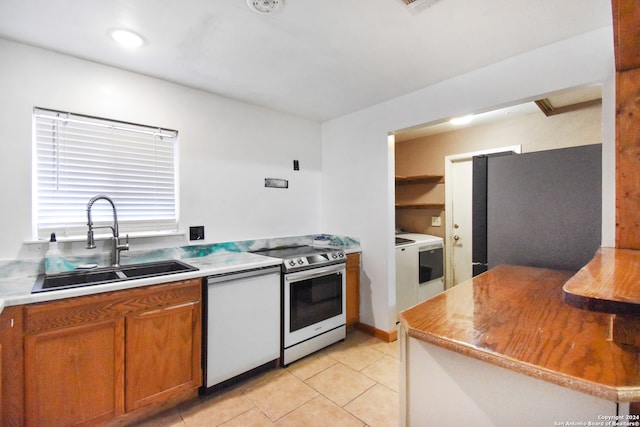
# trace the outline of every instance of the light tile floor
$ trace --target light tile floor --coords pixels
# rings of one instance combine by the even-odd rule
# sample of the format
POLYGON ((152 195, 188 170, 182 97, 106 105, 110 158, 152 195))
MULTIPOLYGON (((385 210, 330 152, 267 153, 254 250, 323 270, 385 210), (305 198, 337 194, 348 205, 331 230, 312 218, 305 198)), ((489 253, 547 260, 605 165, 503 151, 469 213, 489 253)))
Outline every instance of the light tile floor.
POLYGON ((397 426, 399 421, 399 375, 400 365, 397 342, 387 343, 350 328, 347 334, 347 339, 291 364, 287 368, 273 369, 222 391, 186 402, 177 407, 137 424, 144 427, 195 426, 242 426, 302 426, 306 427, 323 426, 366 426, 379 427, 397 426))

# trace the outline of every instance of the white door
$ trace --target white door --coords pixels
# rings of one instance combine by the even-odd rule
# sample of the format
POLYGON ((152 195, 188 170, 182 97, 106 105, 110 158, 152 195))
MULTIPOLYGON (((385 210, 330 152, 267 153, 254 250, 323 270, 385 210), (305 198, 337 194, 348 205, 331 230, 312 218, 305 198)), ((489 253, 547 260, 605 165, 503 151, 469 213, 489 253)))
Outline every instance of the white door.
POLYGON ((445 281, 447 289, 472 277, 472 169, 472 156, 510 151, 521 153, 521 147, 518 145, 460 154, 445 156, 445 214, 446 218, 445 253, 445 262, 446 268, 445 281))
POLYGON ((453 267, 453 278, 452 285, 456 285, 472 277, 472 165, 471 158, 453 162, 450 186, 452 186, 453 194, 451 210, 452 210, 452 223, 450 240, 452 245, 453 267))

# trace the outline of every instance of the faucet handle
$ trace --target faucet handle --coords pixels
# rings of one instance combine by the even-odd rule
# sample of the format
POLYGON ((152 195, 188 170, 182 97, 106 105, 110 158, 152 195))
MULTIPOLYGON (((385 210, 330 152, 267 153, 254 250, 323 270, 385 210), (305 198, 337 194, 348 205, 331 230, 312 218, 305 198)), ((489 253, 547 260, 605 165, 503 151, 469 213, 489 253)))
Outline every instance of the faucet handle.
POLYGON ((120 239, 119 238, 115 238, 114 243, 115 241, 114 251, 124 251, 129 250, 129 238, 128 233, 125 238, 125 242, 126 243, 122 244, 120 239))

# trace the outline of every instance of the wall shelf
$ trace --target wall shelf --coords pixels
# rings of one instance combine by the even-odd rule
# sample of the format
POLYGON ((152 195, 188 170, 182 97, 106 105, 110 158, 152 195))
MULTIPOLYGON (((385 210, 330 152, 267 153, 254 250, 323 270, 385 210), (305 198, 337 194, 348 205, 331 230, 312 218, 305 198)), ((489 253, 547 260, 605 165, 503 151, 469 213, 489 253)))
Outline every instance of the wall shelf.
MULTIPOLYGON (((444 203, 424 203, 424 198, 429 198, 434 199, 433 195, 433 191, 440 192, 438 184, 444 184, 444 176, 440 175, 417 175, 413 176, 395 176, 396 185, 402 186, 402 190, 398 189, 396 193, 396 208, 405 209, 421 209, 444 210, 445 206, 444 203), (430 184, 434 187, 426 187, 415 184, 430 184), (428 194, 432 194, 432 197, 424 197, 428 194)), ((439 202, 440 197, 436 195, 435 200, 439 202)))
POLYGON ((412 176, 406 177, 400 176, 396 176, 395 179, 396 184, 400 185, 407 184, 420 184, 425 183, 440 184, 444 184, 444 176, 440 175, 420 175, 418 176, 412 176))
POLYGON ((396 208, 407 209, 431 209, 444 210, 445 206, 444 204, 422 204, 418 203, 420 204, 396 204, 395 206, 396 208))

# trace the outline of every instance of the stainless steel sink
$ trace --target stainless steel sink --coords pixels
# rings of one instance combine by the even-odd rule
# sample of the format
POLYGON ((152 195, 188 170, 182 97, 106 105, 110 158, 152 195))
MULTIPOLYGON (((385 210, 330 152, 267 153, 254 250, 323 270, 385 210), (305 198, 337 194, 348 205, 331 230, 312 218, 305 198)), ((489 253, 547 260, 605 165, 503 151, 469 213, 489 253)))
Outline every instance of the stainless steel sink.
POLYGON ((198 270, 197 268, 177 260, 169 260, 165 261, 101 268, 88 271, 84 270, 49 275, 43 274, 39 275, 32 289, 32 293, 74 288, 136 279, 166 275, 198 270))
POLYGON ((188 271, 195 271, 199 269, 178 261, 173 260, 171 261, 167 261, 152 263, 141 264, 126 266, 120 266, 119 271, 123 273, 128 278, 137 278, 157 276, 157 275, 172 274, 188 271))

